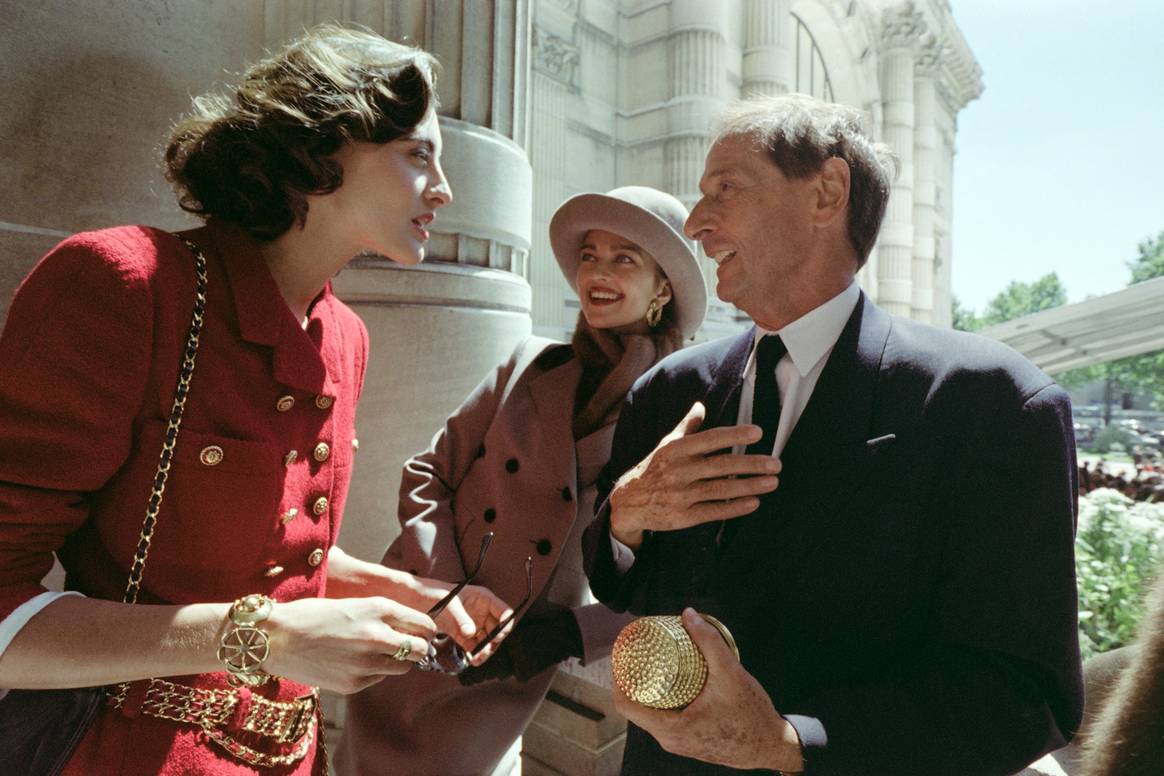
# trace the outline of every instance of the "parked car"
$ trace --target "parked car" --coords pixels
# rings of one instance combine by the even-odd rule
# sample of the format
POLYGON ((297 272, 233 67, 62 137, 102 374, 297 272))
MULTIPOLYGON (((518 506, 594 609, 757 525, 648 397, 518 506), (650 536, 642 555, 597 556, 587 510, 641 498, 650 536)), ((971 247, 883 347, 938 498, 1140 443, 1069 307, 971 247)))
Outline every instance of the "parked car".
POLYGON ((1088 447, 1094 442, 1097 430, 1095 426, 1077 421, 1073 423, 1075 440, 1077 447, 1088 447))

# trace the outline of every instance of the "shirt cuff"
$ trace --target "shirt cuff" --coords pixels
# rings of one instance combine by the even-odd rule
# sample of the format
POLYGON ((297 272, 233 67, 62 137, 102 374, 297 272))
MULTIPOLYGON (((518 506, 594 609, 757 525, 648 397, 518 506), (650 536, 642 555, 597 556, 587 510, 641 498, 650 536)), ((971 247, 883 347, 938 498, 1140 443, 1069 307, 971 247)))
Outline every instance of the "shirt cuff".
POLYGON ((618 540, 611 533, 610 538, 613 561, 615 567, 619 574, 624 575, 629 572, 635 561, 635 553, 629 547, 618 540))
POLYGON ((67 596, 81 596, 81 593, 74 591, 59 592, 45 591, 26 601, 15 609, 5 618, 0 623, 0 655, 2 655, 19 632, 32 618, 47 606, 58 599, 67 596))
POLYGON ((827 748, 828 740, 827 733, 819 718, 794 714, 783 715, 796 731, 801 744, 802 753, 806 768, 804 772, 807 776, 813 773, 813 764, 817 754, 821 754, 827 748))

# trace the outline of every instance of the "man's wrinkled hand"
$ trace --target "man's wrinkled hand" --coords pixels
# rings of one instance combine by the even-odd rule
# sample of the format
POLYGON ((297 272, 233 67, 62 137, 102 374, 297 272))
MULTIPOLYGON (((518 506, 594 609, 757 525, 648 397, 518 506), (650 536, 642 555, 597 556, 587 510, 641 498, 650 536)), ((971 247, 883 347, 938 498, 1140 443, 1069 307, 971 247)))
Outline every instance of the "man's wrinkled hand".
POLYGON ((719 632, 691 609, 683 612, 683 624, 708 664, 708 677, 700 694, 691 704, 679 711, 653 709, 631 701, 615 686, 613 691, 616 709, 630 721, 652 735, 664 749, 678 755, 740 769, 764 769, 795 773, 805 768, 796 730, 775 709, 771 700, 757 680, 746 671, 724 641, 719 632))
POLYGON ((613 537, 635 551, 640 546, 644 531, 677 530, 704 523, 742 516, 753 512, 759 505, 759 497, 776 489, 781 463, 770 455, 722 453, 736 446, 743 446, 759 440, 763 431, 756 425, 741 425, 700 430, 705 414, 703 403, 696 402, 688 413, 646 458, 620 478, 610 493, 610 524, 613 537))

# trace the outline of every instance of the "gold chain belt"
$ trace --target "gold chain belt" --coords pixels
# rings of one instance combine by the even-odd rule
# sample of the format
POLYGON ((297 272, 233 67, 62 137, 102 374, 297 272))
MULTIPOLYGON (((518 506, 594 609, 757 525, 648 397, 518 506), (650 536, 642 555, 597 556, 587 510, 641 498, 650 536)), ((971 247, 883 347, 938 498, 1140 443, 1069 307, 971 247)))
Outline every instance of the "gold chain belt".
POLYGON ((140 710, 142 714, 172 721, 197 725, 212 740, 236 758, 258 767, 273 767, 289 765, 303 759, 313 742, 317 724, 318 690, 290 701, 273 701, 249 692, 249 700, 245 700, 238 690, 197 688, 153 678, 149 682, 140 710), (290 750, 280 754, 271 754, 244 743, 227 732, 228 725, 244 702, 248 704, 240 728, 247 733, 283 745, 293 745, 290 750))

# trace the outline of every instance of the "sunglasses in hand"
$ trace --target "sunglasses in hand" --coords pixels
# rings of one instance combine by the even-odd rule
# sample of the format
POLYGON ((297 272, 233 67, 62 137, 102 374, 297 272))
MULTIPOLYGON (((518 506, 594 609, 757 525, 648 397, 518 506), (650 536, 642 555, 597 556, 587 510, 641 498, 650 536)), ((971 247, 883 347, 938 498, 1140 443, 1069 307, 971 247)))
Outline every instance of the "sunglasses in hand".
MULTIPOLYGON (((431 641, 428 655, 416 664, 419 670, 455 675, 469 667, 471 658, 476 656, 512 622, 517 618, 529 603, 532 596, 532 557, 527 556, 525 563, 526 591, 524 597, 512 610, 511 614, 491 629, 479 643, 467 652, 448 635, 440 633, 431 641)), ((431 617, 437 617, 447 606, 479 573, 494 536, 491 531, 483 536, 474 568, 426 613, 431 617)))

